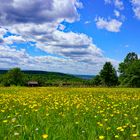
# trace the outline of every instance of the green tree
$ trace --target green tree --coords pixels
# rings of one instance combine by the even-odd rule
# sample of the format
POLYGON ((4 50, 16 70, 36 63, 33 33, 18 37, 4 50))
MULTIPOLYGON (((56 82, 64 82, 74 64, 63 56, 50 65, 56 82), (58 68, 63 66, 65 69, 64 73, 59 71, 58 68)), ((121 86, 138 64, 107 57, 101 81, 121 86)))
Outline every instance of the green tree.
POLYGON ((118 82, 118 79, 117 74, 115 69, 110 62, 106 62, 103 67, 103 68, 100 72, 100 77, 102 85, 107 86, 116 86, 118 82))
POLYGON ((101 79, 100 75, 96 75, 93 79, 93 85, 97 86, 101 85, 101 79))
MULTIPOLYGON (((134 62, 138 60, 138 57, 136 53, 132 52, 130 53, 128 53, 123 62, 119 64, 119 74, 120 72, 119 80, 121 85, 128 85, 130 86, 130 82, 129 85, 128 83, 130 79, 130 75, 129 72, 133 63, 134 63, 135 66, 135 63, 134 62)), ((132 77, 132 74, 131 75, 132 77)))
POLYGON ((25 84, 25 77, 24 73, 21 72, 20 68, 14 68, 10 70, 4 75, 3 79, 3 83, 5 86, 16 85, 16 86, 20 85, 21 86, 25 84))
POLYGON ((132 52, 130 53, 128 53, 123 62, 119 64, 119 71, 121 75, 125 75, 125 71, 129 66, 130 65, 131 65, 133 61, 138 60, 138 57, 136 53, 132 52))
POLYGON ((122 86, 123 85, 130 87, 140 87, 140 60, 136 60, 132 62, 130 66, 129 64, 129 66, 126 70, 126 76, 123 80, 122 86))

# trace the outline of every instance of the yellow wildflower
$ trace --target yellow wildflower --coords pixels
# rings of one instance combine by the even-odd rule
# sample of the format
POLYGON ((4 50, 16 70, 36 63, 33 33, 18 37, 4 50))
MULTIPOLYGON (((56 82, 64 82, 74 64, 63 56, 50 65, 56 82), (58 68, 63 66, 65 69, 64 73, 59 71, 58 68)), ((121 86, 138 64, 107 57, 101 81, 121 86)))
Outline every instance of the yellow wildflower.
POLYGON ((44 134, 42 135, 43 139, 47 139, 48 137, 48 135, 46 134, 44 134))
POLYGON ((115 138, 119 138, 119 135, 115 135, 115 138))
POLYGON ((99 139, 102 140, 106 137, 103 136, 99 136, 99 139))
POLYGON ((137 137, 139 135, 137 134, 132 134, 133 137, 137 137))
POLYGON ((7 120, 3 120, 3 123, 7 123, 9 121, 7 120))
POLYGON ((132 125, 133 128, 137 127, 135 126, 137 125, 132 125))

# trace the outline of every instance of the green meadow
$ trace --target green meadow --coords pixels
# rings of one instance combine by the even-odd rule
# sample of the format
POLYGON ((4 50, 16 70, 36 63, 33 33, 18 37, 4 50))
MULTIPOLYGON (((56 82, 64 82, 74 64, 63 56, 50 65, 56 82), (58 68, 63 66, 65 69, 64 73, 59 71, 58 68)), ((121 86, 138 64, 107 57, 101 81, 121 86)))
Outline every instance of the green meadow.
POLYGON ((58 88, 53 87, 43 88, 35 88, 17 87, 13 87, 5 88, 1 87, 0 90, 0 140, 40 140, 44 139, 51 140, 116 140, 140 140, 140 89, 124 88, 58 88))

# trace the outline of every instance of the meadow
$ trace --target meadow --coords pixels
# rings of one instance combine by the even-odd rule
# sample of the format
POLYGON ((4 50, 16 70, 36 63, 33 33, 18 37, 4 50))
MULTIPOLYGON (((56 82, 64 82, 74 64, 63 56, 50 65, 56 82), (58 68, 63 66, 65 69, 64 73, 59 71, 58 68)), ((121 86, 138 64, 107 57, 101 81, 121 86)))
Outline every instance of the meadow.
POLYGON ((12 87, 6 88, 1 87, 0 90, 0 140, 41 140, 45 139, 50 140, 116 140, 140 140, 140 89, 122 88, 56 88, 53 87, 43 88, 12 87))

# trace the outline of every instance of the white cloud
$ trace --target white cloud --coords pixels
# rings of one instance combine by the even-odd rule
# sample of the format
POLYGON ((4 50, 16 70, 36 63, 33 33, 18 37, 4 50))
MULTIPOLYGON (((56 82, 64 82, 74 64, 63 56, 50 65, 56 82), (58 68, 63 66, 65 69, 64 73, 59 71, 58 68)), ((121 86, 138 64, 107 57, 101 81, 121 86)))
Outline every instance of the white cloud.
POLYGON ((131 0, 132 5, 133 9, 134 12, 136 17, 140 20, 140 0, 131 0))
POLYGON ((66 26, 62 24, 59 24, 58 29, 62 31, 66 28, 66 26))
POLYGON ((82 8, 82 3, 77 0, 29 0, 31 1, 25 0, 8 0, 6 1, 2 0, 0 7, 0 19, 1 23, 5 24, 9 25, 7 24, 24 23, 34 23, 39 24, 47 22, 57 21, 61 21, 64 20, 68 22, 73 22, 80 19, 78 18, 80 17, 77 11, 78 8, 82 8))
POLYGON ((6 33, 8 31, 5 29, 0 27, 0 44, 2 44, 4 42, 3 37, 6 33))
POLYGON ((90 21, 85 21, 84 24, 90 24, 92 22, 90 21))
POLYGON ((119 32, 122 25, 122 22, 119 21, 115 19, 106 19, 99 17, 95 19, 97 28, 102 29, 106 29, 107 31, 114 32, 119 32))
POLYGON ((113 4, 117 9, 122 10, 124 9, 124 5, 122 0, 104 0, 105 2, 105 4, 113 4))
POLYGON ((19 67, 23 69, 32 69, 39 70, 52 71, 68 73, 79 74, 79 73, 83 74, 87 74, 88 71, 88 74, 97 74, 103 65, 105 61, 111 61, 114 65, 114 66, 118 64, 118 62, 108 58, 102 57, 96 57, 94 56, 89 58, 85 56, 85 58, 81 58, 81 60, 87 61, 88 63, 81 61, 77 61, 74 59, 66 59, 61 57, 51 56, 32 56, 27 53, 26 50, 23 49, 17 50, 15 48, 11 48, 7 46, 0 46, 0 67, 3 68, 8 68, 19 67), (91 61, 91 64, 89 64, 89 61, 91 61))
POLYGON ((29 1, 27 0, 8 0, 8 2, 3 0, 3 2, 0 6, 0 15, 3 15, 0 17, 2 29, 1 27, 0 30, 0 68, 4 67, 6 68, 18 66, 24 69, 36 69, 54 71, 73 73, 90 74, 94 74, 98 73, 105 61, 111 61, 114 65, 118 62, 116 61, 105 57, 102 50, 95 45, 93 39, 85 34, 81 33, 76 33, 71 31, 67 32, 63 32, 65 27, 62 23, 62 21, 68 22, 70 23, 79 20, 80 16, 78 13, 77 9, 83 7, 82 3, 77 0, 38 0, 34 1, 34 0, 29 1), (30 54, 28 54, 26 50, 20 50, 16 48, 12 48, 7 45, 12 44, 15 42, 28 42, 30 41, 35 42, 34 47, 50 54, 45 56, 33 56, 30 54), (7 31, 15 34, 4 38, 3 35, 7 33, 7 31), (44 5, 44 1, 47 3, 44 5))
POLYGON ((105 2, 105 4, 111 4, 112 2, 112 0, 104 0, 105 2))
POLYGON ((116 17, 120 17, 120 12, 116 10, 114 10, 114 14, 116 17))
POLYGON ((117 8, 121 10, 125 9, 124 8, 123 2, 120 0, 115 0, 114 3, 117 8))
POLYGON ((10 44, 8 45, 15 43, 13 42, 19 43, 26 42, 26 40, 21 36, 12 35, 4 38, 3 39, 3 40, 5 44, 10 44))

